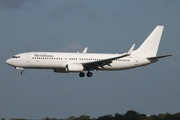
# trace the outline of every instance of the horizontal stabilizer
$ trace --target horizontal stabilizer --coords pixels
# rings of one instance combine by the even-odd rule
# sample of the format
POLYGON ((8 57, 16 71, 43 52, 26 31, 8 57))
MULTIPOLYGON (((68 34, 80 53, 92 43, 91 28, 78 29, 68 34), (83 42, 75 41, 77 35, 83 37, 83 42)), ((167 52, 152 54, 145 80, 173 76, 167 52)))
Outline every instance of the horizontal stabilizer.
POLYGON ((173 55, 164 55, 162 56, 150 57, 146 58, 149 59, 158 59, 171 56, 173 55))

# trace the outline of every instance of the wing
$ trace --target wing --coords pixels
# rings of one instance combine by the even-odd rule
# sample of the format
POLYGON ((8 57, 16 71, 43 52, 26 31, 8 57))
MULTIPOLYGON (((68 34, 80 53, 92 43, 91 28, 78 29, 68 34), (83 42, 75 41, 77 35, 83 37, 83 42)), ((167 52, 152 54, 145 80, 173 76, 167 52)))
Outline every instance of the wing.
POLYGON ((87 70, 99 70, 97 69, 102 68, 106 65, 111 66, 111 64, 113 60, 125 57, 131 55, 132 52, 134 48, 135 44, 134 43, 128 52, 123 54, 119 56, 114 57, 101 60, 97 61, 88 62, 84 63, 82 63, 83 67, 87 70))

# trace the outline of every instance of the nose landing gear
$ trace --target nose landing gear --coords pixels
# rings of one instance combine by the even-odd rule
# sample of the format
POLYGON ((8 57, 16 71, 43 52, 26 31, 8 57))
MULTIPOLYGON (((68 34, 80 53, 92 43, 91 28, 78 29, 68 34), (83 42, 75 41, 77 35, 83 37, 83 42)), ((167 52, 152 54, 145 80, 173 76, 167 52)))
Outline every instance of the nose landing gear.
POLYGON ((21 70, 20 74, 22 75, 26 74, 24 72, 24 69, 20 67, 15 67, 15 69, 20 70, 21 70))
POLYGON ((19 74, 24 75, 25 74, 24 71, 20 71, 22 72, 19 74))

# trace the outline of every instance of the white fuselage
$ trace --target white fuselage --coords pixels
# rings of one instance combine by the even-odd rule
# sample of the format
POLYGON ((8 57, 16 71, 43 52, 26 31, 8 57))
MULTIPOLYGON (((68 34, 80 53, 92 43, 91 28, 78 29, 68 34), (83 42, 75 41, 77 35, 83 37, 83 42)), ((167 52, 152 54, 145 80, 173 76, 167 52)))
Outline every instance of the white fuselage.
MULTIPOLYGON (((83 53, 72 53, 54 52, 26 52, 28 53, 23 53, 15 55, 16 57, 11 58, 6 61, 6 62, 12 66, 16 67, 18 70, 18 68, 29 69, 62 69, 62 70, 66 68, 66 65, 73 63, 83 63, 97 61, 109 58, 115 57, 121 55, 119 54, 105 54, 83 53)), ((139 58, 136 56, 131 55, 126 57, 114 60, 112 62, 110 65, 106 65, 102 67, 99 67, 98 71, 99 70, 120 70, 134 68, 140 66, 146 65, 151 63, 149 60, 141 58, 139 58)), ((66 71, 61 71, 64 72, 66 71)))

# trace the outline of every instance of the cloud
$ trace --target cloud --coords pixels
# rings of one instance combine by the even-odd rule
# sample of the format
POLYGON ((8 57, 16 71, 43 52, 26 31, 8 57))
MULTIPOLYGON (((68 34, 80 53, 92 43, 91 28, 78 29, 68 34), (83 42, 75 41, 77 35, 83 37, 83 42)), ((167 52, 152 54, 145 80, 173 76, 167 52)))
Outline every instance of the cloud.
POLYGON ((52 11, 51 16, 59 18, 69 17, 70 16, 72 17, 74 14, 77 18, 77 15, 80 15, 86 18, 94 19, 98 17, 98 15, 94 12, 90 12, 90 10, 89 10, 87 5, 83 2, 78 1, 76 2, 75 2, 63 5, 63 6, 57 9, 52 11))
POLYGON ((27 3, 32 2, 37 2, 35 3, 42 1, 40 0, 0 0, 0 8, 3 9, 17 9, 24 8, 25 7, 27 3))

